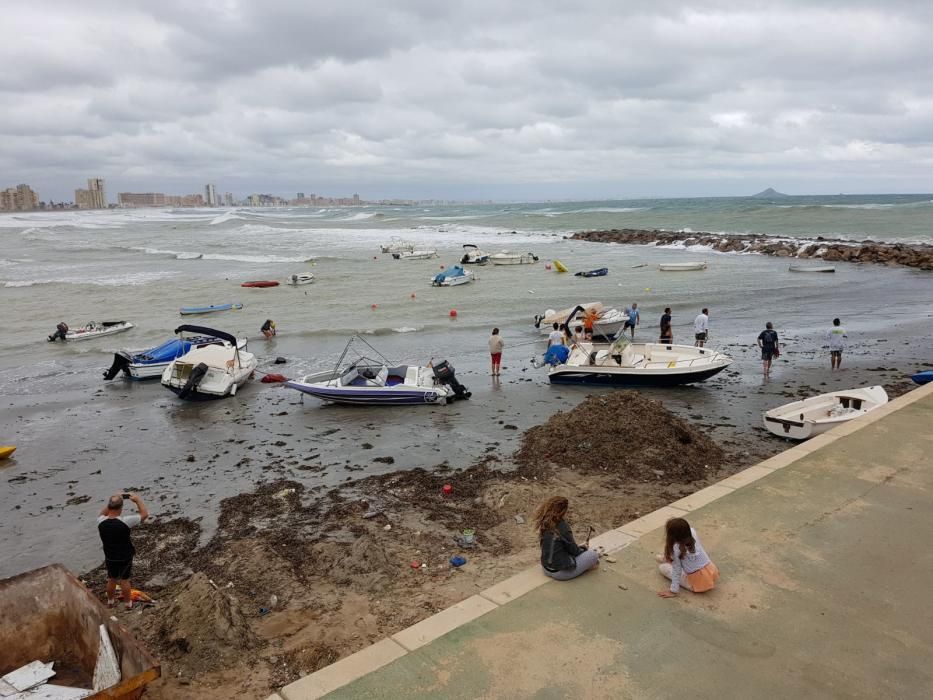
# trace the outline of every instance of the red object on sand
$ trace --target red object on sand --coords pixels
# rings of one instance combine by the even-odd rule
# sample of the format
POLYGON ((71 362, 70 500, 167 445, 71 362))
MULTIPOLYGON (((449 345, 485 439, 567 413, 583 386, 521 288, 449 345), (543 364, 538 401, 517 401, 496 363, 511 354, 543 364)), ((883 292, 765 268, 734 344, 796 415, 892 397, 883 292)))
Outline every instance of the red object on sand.
POLYGON ((273 373, 271 374, 266 374, 261 380, 262 383, 275 383, 284 382, 288 379, 282 374, 273 373))
POLYGON ((261 288, 274 287, 279 286, 280 283, 278 281, 266 280, 260 280, 256 281, 248 281, 241 284, 241 287, 261 288))
POLYGON ((421 566, 421 562, 417 560, 412 560, 410 564, 410 568, 415 569, 419 569, 421 566))
POLYGON ((450 484, 446 484, 442 487, 442 491, 445 496, 448 496, 452 494, 452 485, 450 484))

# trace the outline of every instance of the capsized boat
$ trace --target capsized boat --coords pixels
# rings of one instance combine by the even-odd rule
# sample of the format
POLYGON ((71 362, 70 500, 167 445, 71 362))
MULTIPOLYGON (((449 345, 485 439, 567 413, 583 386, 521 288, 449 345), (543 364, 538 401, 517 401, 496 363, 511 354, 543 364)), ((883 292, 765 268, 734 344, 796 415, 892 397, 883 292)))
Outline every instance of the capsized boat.
POLYGON ((287 284, 293 286, 299 286, 313 283, 315 279, 313 273, 300 273, 298 274, 292 274, 286 281, 287 284))
POLYGON ((814 266, 810 265, 790 265, 788 269, 790 272, 807 273, 834 273, 836 270, 835 266, 827 265, 814 266))
POLYGON ((659 387, 684 385, 703 381, 719 373, 732 363, 732 359, 724 354, 712 349, 678 345, 665 345, 654 343, 630 343, 624 336, 611 343, 574 342, 567 360, 551 367, 548 371, 549 382, 558 384, 601 385, 639 387, 659 387))
POLYGON ((204 314, 229 310, 239 310, 243 308, 243 303, 226 303, 228 304, 223 304, 195 307, 181 307, 179 310, 180 315, 191 315, 204 314))
POLYGON ((503 251, 489 256, 489 260, 495 265, 514 265, 533 264, 539 261, 539 257, 530 252, 524 253, 515 253, 507 251, 503 251))
MULTIPOLYGON (((90 322, 81 328, 69 329, 65 334, 64 340, 69 341, 77 341, 84 340, 111 335, 129 330, 135 327, 133 323, 126 321, 105 321, 101 322, 90 322)), ((49 341, 55 340, 55 336, 50 336, 49 341)))
POLYGON ((280 282, 273 280, 257 280, 255 281, 248 281, 241 284, 241 287, 254 288, 266 288, 279 286, 280 282))
POLYGON ((575 276, 582 277, 595 277, 606 276, 609 272, 608 268, 601 268, 588 271, 582 271, 575 273, 575 276))
POLYGON ((707 262, 667 263, 659 264, 659 271, 698 271, 707 269, 707 262))
POLYGON ((489 255, 482 251, 475 244, 464 244, 463 247, 464 251, 464 255, 461 257, 460 264, 468 264, 485 265, 489 260, 489 255))
POLYGON ((624 312, 617 309, 606 309, 601 302, 590 302, 558 311, 548 309, 542 314, 534 317, 534 325, 544 334, 549 334, 553 329, 553 323, 557 323, 562 327, 566 325, 571 314, 577 314, 578 321, 582 326, 584 315, 592 310, 598 314, 598 318, 594 323, 594 334, 597 338, 602 337, 608 339, 613 337, 623 328, 624 324, 629 318, 624 312))
POLYGON ((882 386, 871 386, 822 394, 775 408, 763 413, 763 424, 768 431, 778 436, 798 440, 804 440, 825 432, 835 426, 861 416, 882 406, 888 402, 888 396, 882 386))
POLYGON ((412 251, 416 248, 413 242, 403 240, 399 237, 392 237, 389 243, 381 245, 381 252, 386 253, 398 253, 412 251))
POLYGON ((308 375, 299 380, 286 381, 284 386, 315 397, 327 402, 360 405, 433 405, 449 403, 458 399, 468 399, 471 394, 456 378, 454 368, 446 361, 426 366, 400 365, 389 361, 367 342, 358 336, 352 336, 333 370, 308 375), (365 345, 378 359, 372 359, 363 355, 346 365, 347 356, 356 342, 365 345))
MULTIPOLYGON (((178 336, 152 348, 136 350, 125 349, 114 353, 114 359, 110 368, 103 373, 104 380, 111 380, 121 371, 129 378, 135 380, 151 379, 160 377, 171 362, 192 350, 210 345, 231 346, 228 334, 204 327, 182 325, 174 330, 178 336), (183 335, 187 333, 194 333, 194 335, 183 335)), ((235 341, 242 350, 246 350, 247 344, 245 337, 235 341)))
POLYGON ((241 344, 233 335, 212 329, 194 326, 181 326, 175 331, 187 330, 195 333, 199 332, 227 341, 224 345, 210 344, 193 348, 183 355, 171 361, 162 374, 161 383, 180 398, 195 401, 211 400, 234 395, 239 387, 252 377, 257 365, 257 360, 253 354, 240 349, 241 344))
POLYGON ((466 270, 459 265, 455 265, 446 269, 431 279, 433 286, 447 286, 445 287, 455 286, 471 282, 474 278, 472 271, 466 270))
POLYGON ((555 271, 561 273, 565 273, 569 271, 567 267, 560 261, 556 259, 552 260, 555 271))
POLYGON ((419 260, 437 258, 438 256, 437 251, 433 249, 427 249, 425 250, 417 250, 392 253, 392 257, 395 259, 410 260, 419 260))

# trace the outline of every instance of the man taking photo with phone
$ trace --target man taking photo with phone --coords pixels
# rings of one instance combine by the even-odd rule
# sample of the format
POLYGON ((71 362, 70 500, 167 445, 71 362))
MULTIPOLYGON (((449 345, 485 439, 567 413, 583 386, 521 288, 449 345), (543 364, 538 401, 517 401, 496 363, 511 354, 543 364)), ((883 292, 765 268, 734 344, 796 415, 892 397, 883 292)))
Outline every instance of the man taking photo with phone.
POLYGON ((132 609, 133 605, 130 581, 133 559, 135 552, 131 539, 130 528, 137 526, 148 518, 149 511, 138 495, 129 493, 111 495, 107 504, 101 511, 98 521, 98 530, 103 546, 108 579, 107 584, 107 602, 110 607, 116 606, 116 587, 119 582, 126 610, 132 609), (124 500, 130 500, 137 506, 138 515, 123 515, 124 500))

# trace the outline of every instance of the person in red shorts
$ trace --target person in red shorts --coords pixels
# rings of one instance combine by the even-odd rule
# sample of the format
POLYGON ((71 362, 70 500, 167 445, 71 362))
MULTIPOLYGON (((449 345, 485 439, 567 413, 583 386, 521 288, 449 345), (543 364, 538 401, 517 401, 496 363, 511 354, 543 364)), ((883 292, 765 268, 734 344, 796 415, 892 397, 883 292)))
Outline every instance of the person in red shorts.
POLYGON ((500 376, 500 371, 501 357, 504 344, 499 332, 499 328, 494 328, 488 343, 491 356, 491 374, 494 376, 500 376))

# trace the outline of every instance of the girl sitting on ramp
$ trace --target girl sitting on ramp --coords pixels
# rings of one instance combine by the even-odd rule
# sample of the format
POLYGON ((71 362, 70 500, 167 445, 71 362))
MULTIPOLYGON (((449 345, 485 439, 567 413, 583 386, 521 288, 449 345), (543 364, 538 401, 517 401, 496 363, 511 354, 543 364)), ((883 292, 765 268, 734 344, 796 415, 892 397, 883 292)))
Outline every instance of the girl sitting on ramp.
POLYGON ((659 570, 662 575, 671 580, 670 588, 660 591, 658 595, 665 598, 675 597, 681 587, 696 593, 701 593, 713 589, 720 575, 718 568, 710 559, 699 540, 696 530, 690 527, 689 523, 683 518, 673 518, 668 520, 665 527, 666 538, 663 556, 658 554, 659 570))

